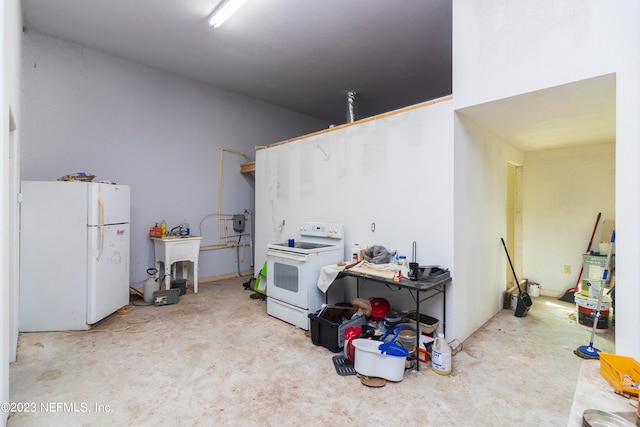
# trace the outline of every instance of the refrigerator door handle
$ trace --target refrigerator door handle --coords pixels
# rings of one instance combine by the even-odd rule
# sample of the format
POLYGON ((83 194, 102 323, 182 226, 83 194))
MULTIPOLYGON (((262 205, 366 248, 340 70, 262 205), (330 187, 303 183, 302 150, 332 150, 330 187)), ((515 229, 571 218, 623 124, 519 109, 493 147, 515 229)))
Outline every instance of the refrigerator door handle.
POLYGON ((104 202, 101 191, 101 184, 98 184, 98 202, 100 213, 99 226, 103 226, 104 224, 104 202))

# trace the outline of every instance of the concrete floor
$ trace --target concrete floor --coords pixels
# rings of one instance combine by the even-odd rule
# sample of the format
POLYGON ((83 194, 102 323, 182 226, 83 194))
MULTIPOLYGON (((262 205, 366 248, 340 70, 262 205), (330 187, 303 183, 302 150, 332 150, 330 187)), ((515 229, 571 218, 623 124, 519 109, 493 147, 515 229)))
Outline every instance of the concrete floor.
MULTIPOLYGON (((577 425, 569 417, 583 360, 572 353, 576 347, 589 344, 590 332, 578 327, 571 316, 575 306, 553 298, 537 297, 526 318, 516 318, 511 310, 502 310, 463 343, 463 349, 453 357, 453 374, 440 377, 422 364, 420 372, 406 371, 403 381, 376 388, 364 387, 356 376, 339 376, 334 369, 331 351, 313 344, 303 331, 266 314, 266 302, 248 298, 251 293, 241 287, 247 277, 201 284, 198 295, 188 291, 175 306, 136 306, 129 315, 112 315, 88 331, 20 334, 17 361, 10 366, 11 402, 21 402, 30 411, 11 413, 7 426, 239 426, 324 426, 401 425, 556 426, 577 425)), ((613 331, 596 335, 595 346, 606 352, 614 352, 613 331)))

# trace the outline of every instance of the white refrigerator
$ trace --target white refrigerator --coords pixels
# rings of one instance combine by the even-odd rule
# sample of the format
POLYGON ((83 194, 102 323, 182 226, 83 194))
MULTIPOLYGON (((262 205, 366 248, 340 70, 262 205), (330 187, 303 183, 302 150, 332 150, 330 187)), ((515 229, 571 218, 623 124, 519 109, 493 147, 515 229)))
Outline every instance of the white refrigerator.
POLYGON ((130 239, 130 186, 83 182, 45 181, 23 181, 21 190, 20 261, 19 332, 78 330, 86 329, 129 303, 130 239))

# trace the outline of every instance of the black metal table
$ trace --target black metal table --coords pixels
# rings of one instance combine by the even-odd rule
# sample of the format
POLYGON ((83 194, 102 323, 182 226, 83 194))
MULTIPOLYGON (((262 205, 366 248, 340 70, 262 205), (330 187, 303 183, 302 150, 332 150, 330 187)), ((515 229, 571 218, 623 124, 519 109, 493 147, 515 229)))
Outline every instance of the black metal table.
MULTIPOLYGON (((419 332, 420 312, 420 303, 436 296, 442 293, 442 304, 443 310, 442 329, 444 334, 446 325, 445 321, 446 317, 446 286, 452 281, 451 276, 435 282, 430 282, 423 279, 419 279, 415 281, 410 280, 403 277, 398 281, 381 277, 348 270, 343 270, 337 275, 336 279, 347 277, 352 277, 356 279, 357 293, 357 297, 359 297, 360 281, 370 281, 384 284, 389 287, 394 287, 408 290, 416 303, 416 323, 417 329, 419 332), (421 299, 420 293, 426 293, 425 297, 421 299)), ((420 333, 416 333, 416 358, 419 352, 420 340, 420 333)), ((419 360, 416 364, 419 371, 419 360)))

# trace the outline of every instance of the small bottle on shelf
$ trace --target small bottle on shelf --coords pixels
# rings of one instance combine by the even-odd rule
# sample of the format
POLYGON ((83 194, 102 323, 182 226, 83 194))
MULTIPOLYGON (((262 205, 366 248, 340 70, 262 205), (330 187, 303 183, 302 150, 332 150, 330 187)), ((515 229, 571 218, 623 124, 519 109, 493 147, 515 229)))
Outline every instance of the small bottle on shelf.
POLYGON ((351 253, 351 261, 353 262, 357 262, 361 261, 360 255, 361 251, 361 248, 359 244, 357 243, 356 243, 352 246, 351 253))

